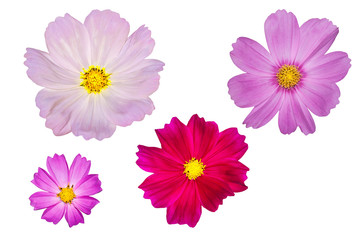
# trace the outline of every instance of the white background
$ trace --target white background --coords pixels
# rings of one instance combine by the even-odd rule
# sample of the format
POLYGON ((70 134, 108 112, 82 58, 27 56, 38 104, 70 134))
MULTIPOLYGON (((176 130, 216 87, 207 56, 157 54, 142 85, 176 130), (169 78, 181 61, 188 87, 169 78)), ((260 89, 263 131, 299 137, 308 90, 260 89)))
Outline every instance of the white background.
POLYGON ((0 102, 1 106, 0 131, 1 141, 0 190, 0 231, 1 239, 232 239, 348 239, 361 239, 361 104, 360 97, 361 43, 360 8, 355 1, 288 1, 187 1, 109 1, 105 0, 69 1, 5 1, 1 7, 0 69, 1 83, 0 102), (33 83, 26 75, 27 68, 23 65, 25 48, 30 47, 46 51, 44 33, 47 25, 57 17, 68 13, 82 22, 92 9, 110 9, 117 12, 130 23, 132 32, 144 23, 149 27, 156 42, 152 58, 160 59, 166 64, 161 76, 161 83, 157 92, 152 95, 156 110, 142 121, 125 128, 119 127, 111 138, 102 141, 92 140, 88 141, 70 134, 60 137, 54 136, 51 130, 45 127, 45 119, 41 118, 34 99, 41 88, 33 83), (315 117, 317 131, 306 137, 298 130, 289 136, 279 133, 277 117, 260 129, 246 129, 242 122, 250 110, 237 108, 228 95, 227 80, 241 72, 232 62, 229 56, 231 45, 240 36, 249 37, 266 46, 263 25, 266 18, 278 9, 292 11, 297 17, 300 25, 311 18, 328 18, 340 28, 340 32, 330 51, 346 51, 352 60, 352 66, 346 78, 338 84, 341 91, 340 103, 326 118, 315 117), (236 126, 240 133, 245 135, 250 148, 241 161, 250 168, 246 183, 250 189, 224 200, 224 204, 214 214, 204 209, 198 225, 193 229, 185 225, 168 225, 166 221, 166 209, 154 209, 149 200, 143 199, 143 191, 137 188, 148 175, 135 164, 138 144, 149 146, 160 146, 154 129, 161 128, 175 115, 185 124, 194 113, 218 123, 220 130, 236 126), (85 223, 69 228, 64 218, 57 226, 41 219, 42 210, 34 211, 30 205, 29 196, 39 190, 30 182, 38 167, 46 168, 46 156, 65 153, 69 165, 78 152, 92 161, 91 173, 98 173, 102 183, 103 191, 95 196, 100 202, 89 216, 85 216, 85 223))

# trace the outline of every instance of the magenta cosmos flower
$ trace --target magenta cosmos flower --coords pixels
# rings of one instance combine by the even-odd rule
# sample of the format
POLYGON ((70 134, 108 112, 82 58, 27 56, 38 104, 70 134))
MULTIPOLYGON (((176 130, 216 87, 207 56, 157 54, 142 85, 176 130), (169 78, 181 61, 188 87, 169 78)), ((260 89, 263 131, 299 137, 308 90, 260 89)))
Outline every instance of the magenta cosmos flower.
POLYGON ((33 194, 29 197, 31 206, 36 210, 47 208, 42 214, 42 218, 49 222, 56 224, 61 220, 64 215, 70 227, 71 227, 80 223, 84 223, 84 219, 81 212, 82 212, 88 215, 91 213, 91 209, 100 202, 98 200, 90 196, 102 191, 101 184, 97 174, 88 174, 92 163, 79 154, 75 158, 69 170, 65 156, 55 154, 53 158, 48 157, 47 164, 48 173, 40 167, 37 173, 34 174, 33 184, 45 191, 40 191, 33 194))
POLYGON ((34 49, 28 48, 25 55, 26 59, 25 64, 28 68, 27 74, 32 81, 45 88, 37 94, 36 103, 40 110, 40 116, 47 119, 45 125, 53 130, 54 135, 62 135, 72 132, 77 136, 82 136, 86 139, 95 138, 99 140, 109 137, 114 133, 116 126, 128 126, 134 121, 141 121, 147 114, 151 114, 154 109, 153 103, 149 97, 158 87, 160 78, 158 72, 162 70, 164 65, 160 60, 146 59, 151 53, 154 46, 154 41, 151 37, 151 33, 146 27, 142 26, 129 36, 129 23, 124 19, 120 18, 119 14, 108 10, 104 11, 93 10, 88 16, 83 24, 67 14, 63 17, 58 17, 54 22, 50 23, 45 33, 45 39, 49 53, 34 49))
POLYGON ((289 134, 295 131, 298 125, 305 135, 315 132, 315 123, 309 111, 318 116, 327 116, 330 112, 339 102, 340 91, 336 83, 345 77, 351 65, 347 54, 343 52, 333 52, 326 54, 338 34, 338 28, 326 19, 311 19, 299 27, 296 17, 291 13, 280 10, 268 17, 265 23, 265 34, 270 53, 258 43, 248 38, 242 37, 238 38, 230 54, 234 64, 246 73, 234 77, 228 82, 229 93, 237 106, 242 107, 254 107, 244 121, 247 127, 259 128, 267 123, 279 112, 278 121, 280 131, 284 134, 289 134))
POLYGON ((249 169, 238 161, 247 150, 248 146, 244 141, 246 137, 239 134, 236 128, 231 128, 219 133, 217 124, 213 122, 208 122, 194 114, 186 126, 175 117, 162 129, 156 130, 162 148, 139 146, 137 165, 147 172, 153 173, 138 187, 145 191, 144 198, 150 199, 153 206, 157 208, 167 208, 167 220, 169 224, 187 224, 191 227, 195 226, 200 218, 202 210, 201 206, 210 211, 214 212, 227 196, 233 196, 235 192, 240 192, 248 189, 244 182, 247 178, 246 173, 249 169))

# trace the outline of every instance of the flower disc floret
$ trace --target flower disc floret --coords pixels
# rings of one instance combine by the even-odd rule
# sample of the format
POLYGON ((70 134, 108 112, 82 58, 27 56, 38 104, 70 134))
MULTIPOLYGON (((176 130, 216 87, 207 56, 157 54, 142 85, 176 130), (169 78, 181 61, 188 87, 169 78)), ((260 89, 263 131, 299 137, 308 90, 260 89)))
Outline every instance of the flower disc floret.
POLYGON ((80 83, 80 86, 84 87, 87 91, 89 93, 99 93, 104 89, 111 85, 111 81, 109 79, 111 74, 107 74, 105 70, 105 68, 100 68, 99 66, 95 66, 91 65, 88 70, 83 69, 84 72, 81 72, 81 74, 80 78, 84 80, 80 83))
POLYGON ((297 66, 293 65, 283 65, 279 70, 276 76, 277 76, 278 82, 281 87, 288 89, 292 88, 296 86, 300 80, 302 76, 297 66))
POLYGON ((204 174, 203 172, 205 168, 205 166, 202 162, 201 160, 198 160, 194 158, 193 158, 189 161, 185 161, 187 162, 183 165, 184 167, 184 172, 182 173, 185 173, 189 180, 194 180, 204 174))

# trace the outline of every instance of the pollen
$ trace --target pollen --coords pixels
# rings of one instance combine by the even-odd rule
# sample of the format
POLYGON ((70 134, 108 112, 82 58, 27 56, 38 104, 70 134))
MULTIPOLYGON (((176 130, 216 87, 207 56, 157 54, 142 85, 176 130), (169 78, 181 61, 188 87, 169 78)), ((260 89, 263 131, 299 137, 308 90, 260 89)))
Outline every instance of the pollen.
POLYGON ((80 77, 83 81, 79 85, 82 86, 86 89, 89 94, 92 93, 96 94, 101 92, 102 90, 107 88, 110 84, 111 86, 111 82, 109 79, 111 74, 107 74, 105 70, 105 68, 101 68, 98 66, 91 65, 88 70, 83 69, 84 72, 80 72, 80 77))
POLYGON ((298 67, 293 65, 283 65, 279 70, 277 74, 278 84, 282 87, 288 89, 292 88, 296 86, 300 80, 302 76, 300 72, 298 67))
POLYGON ((194 158, 192 158, 192 159, 184 164, 184 171, 183 173, 187 176, 189 180, 194 180, 198 177, 204 174, 203 172, 205 168, 206 165, 203 164, 201 160, 198 160, 194 158))
POLYGON ((69 185, 65 188, 63 188, 59 187, 60 192, 56 195, 65 203, 67 203, 71 204, 72 200, 77 196, 74 194, 73 187, 74 186, 70 187, 69 185))

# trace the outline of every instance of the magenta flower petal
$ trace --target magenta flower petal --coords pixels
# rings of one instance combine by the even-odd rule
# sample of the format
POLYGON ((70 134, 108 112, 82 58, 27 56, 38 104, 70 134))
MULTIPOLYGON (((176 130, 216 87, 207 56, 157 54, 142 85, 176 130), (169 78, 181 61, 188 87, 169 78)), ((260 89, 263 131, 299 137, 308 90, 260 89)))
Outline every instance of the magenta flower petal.
POLYGON ((137 165, 145 171, 149 172, 153 172, 165 171, 163 172, 178 170, 182 170, 183 168, 173 157, 163 150, 158 148, 139 145, 138 147, 139 151, 137 154, 138 158, 137 162, 137 165))
POLYGON ((24 64, 28 67, 27 74, 33 82, 43 87, 50 88, 60 89, 69 88, 73 87, 77 85, 76 78, 78 77, 78 73, 73 72, 67 69, 61 67, 55 64, 51 59, 48 53, 36 49, 28 48, 25 56, 26 60, 24 64), (57 79, 54 78, 54 75, 57 76, 57 79), (42 66, 41 68, 38 66, 42 66))
POLYGON ((280 130, 283 134, 289 134, 295 131, 298 126, 304 134, 315 133, 315 124, 309 110, 318 116, 327 116, 330 112, 339 102, 340 91, 336 83, 345 77, 351 65, 347 54, 343 52, 334 52, 326 54, 338 34, 338 28, 326 19, 311 19, 299 27, 296 17, 292 13, 280 10, 268 17, 265 22, 265 33, 272 60, 266 61, 267 51, 256 42, 249 46, 240 44, 247 38, 238 38, 234 44, 232 54, 236 53, 238 62, 233 61, 235 57, 231 56, 234 64, 247 73, 236 76, 229 80, 228 84, 230 96, 238 107, 254 107, 243 123, 248 127, 258 128, 264 126, 279 112, 278 123, 280 130), (249 52, 254 50, 255 45, 259 50, 259 54, 253 54, 258 57, 250 56, 249 52), (256 63, 252 65, 254 58, 260 58, 256 63), (244 67, 248 64, 255 67, 251 68, 244 67), (240 51, 240 47, 249 49, 240 51), (270 66, 264 63, 269 62, 270 66))
POLYGON ((88 31, 89 35, 92 52, 91 53, 91 61, 93 65, 105 66, 106 67, 115 59, 125 43, 128 37, 130 27, 128 22, 124 19, 120 17, 118 13, 113 12, 109 10, 102 11, 94 10, 85 18, 84 25, 88 31))
POLYGON ((245 74, 238 75, 229 80, 228 84, 230 96, 237 106, 242 107, 250 107, 255 106, 267 99, 277 90, 278 86, 270 80, 272 78, 269 76, 258 76, 247 73, 245 74))
POLYGON ((38 168, 38 173, 36 173, 34 174, 34 178, 31 182, 39 188, 45 191, 47 191, 53 193, 58 193, 59 189, 54 179, 44 170, 42 168, 38 168))
POLYGON ((150 199, 153 206, 157 208, 162 208, 167 207, 174 203, 179 197, 183 193, 184 187, 186 180, 183 175, 178 173, 169 174, 171 173, 162 173, 153 174, 145 179, 145 181, 138 187, 145 192, 143 197, 146 199, 150 199))
POLYGON ((243 122, 248 127, 258 128, 263 126, 269 122, 276 114, 279 110, 282 104, 284 97, 284 93, 282 89, 278 89, 272 94, 273 95, 260 104, 254 107, 253 109, 243 122))
POLYGON ((42 215, 42 219, 57 224, 65 214, 65 218, 68 223, 69 227, 71 227, 80 223, 84 223, 84 219, 80 211, 84 212, 86 214, 90 214, 91 210, 99 201, 96 199, 88 196, 101 191, 101 184, 97 174, 88 175, 91 163, 90 161, 78 154, 71 165, 70 172, 69 171, 67 162, 64 156, 55 154, 53 158, 48 157, 47 162, 47 167, 50 175, 44 170, 39 168, 38 173, 34 173, 34 179, 32 183, 46 192, 36 192, 29 197, 30 205, 34 207, 34 210, 37 210, 46 208, 42 215))
POLYGON ((51 59, 58 65, 64 68, 74 72, 78 72, 84 68, 87 68, 90 64, 90 56, 91 52, 89 35, 84 25, 77 20, 72 17, 68 14, 63 17, 58 17, 54 22, 50 23, 45 33, 45 37, 47 46, 51 59))
POLYGON ((70 168, 69 175, 69 182, 76 183, 77 183, 84 177, 88 175, 91 166, 91 162, 89 161, 84 157, 82 157, 79 153, 75 158, 70 168))
POLYGON ((47 159, 47 168, 49 172, 51 177, 54 179, 58 186, 67 186, 69 183, 69 170, 66 159, 65 159, 64 155, 60 155, 55 154, 53 158, 49 157, 47 159))
POLYGON ((305 63, 309 60, 316 57, 323 56, 328 50, 334 41, 339 31, 337 26, 333 25, 332 22, 327 19, 311 19, 306 22, 300 27, 300 46, 295 62, 301 64, 305 63))
POLYGON ((237 161, 231 160, 227 160, 229 161, 224 161, 207 165, 207 176, 210 176, 214 178, 221 179, 228 185, 233 192, 241 192, 247 189, 248 187, 244 184, 246 183, 243 182, 247 180, 247 176, 246 174, 248 170, 249 172, 249 168, 237 161))
POLYGON ((82 196, 75 198, 73 202, 74 207, 76 208, 85 214, 89 215, 91 212, 92 208, 94 208, 99 202, 98 200, 92 197, 86 196, 82 196))
POLYGON ((59 202, 59 203, 48 208, 44 211, 41 218, 49 222, 56 224, 61 220, 64 215, 66 206, 65 203, 61 202, 59 202))
POLYGON ((137 163, 140 168, 153 174, 146 178, 139 188, 143 190, 145 199, 150 199, 153 206, 157 208, 167 208, 167 223, 172 224, 186 224, 193 228, 201 218, 202 206, 214 212, 227 196, 233 196, 235 192, 245 191, 248 187, 243 183, 247 178, 246 173, 249 169, 238 161, 246 151, 248 146, 244 141, 246 137, 239 134, 237 129, 233 128, 220 132, 216 123, 206 121, 195 114, 191 118, 186 126, 175 117, 162 129, 155 130, 163 148, 139 146, 138 158, 137 163))
POLYGON ((34 207, 34 210, 38 210, 42 209, 47 208, 56 204, 60 202, 59 196, 58 198, 55 193, 45 192, 36 192, 29 197, 30 203, 30 205, 34 207))
POLYGON ((86 196, 93 195, 102 191, 101 185, 101 181, 98 179, 98 175, 96 174, 90 174, 82 179, 81 181, 75 184, 74 185, 74 190, 77 194, 77 196, 86 196))
POLYGON ((68 223, 69 227, 71 227, 80 223, 84 223, 84 218, 80 211, 76 208, 75 209, 74 205, 68 205, 68 204, 66 205, 65 218, 68 223))
POLYGON ((187 126, 190 130, 193 137, 194 150, 192 154, 197 159, 203 159, 209 151, 211 151, 217 142, 219 134, 218 125, 214 122, 207 122, 203 119, 205 118, 200 118, 195 113, 189 121, 187 125, 187 126))
POLYGON ((190 129, 181 122, 177 119, 179 118, 173 117, 170 124, 165 125, 164 129, 157 129, 156 132, 160 142, 161 142, 162 149, 179 161, 183 163, 183 162, 192 158, 192 154, 194 150, 192 137, 190 129))
POLYGON ((223 203, 223 199, 224 199, 228 196, 234 196, 234 193, 228 184, 215 178, 211 177, 205 175, 197 181, 198 193, 203 207, 204 207, 208 210, 214 212, 217 210, 219 205, 223 203))
POLYGON ((296 56, 299 47, 300 41, 300 31, 297 19, 293 14, 294 13, 289 13, 284 10, 278 10, 277 12, 270 15, 267 19, 265 23, 265 33, 268 47, 271 55, 276 65, 281 66, 284 64, 293 64, 293 60, 296 56))
POLYGON ((274 71, 274 67, 272 63, 273 61, 269 53, 265 48, 255 41, 251 39, 242 37, 237 39, 237 42, 233 44, 233 50, 230 54, 232 60, 237 67, 246 72, 263 76, 270 76, 274 71))
POLYGON ((45 37, 49 53, 27 48, 25 64, 28 68, 27 74, 31 80, 45 88, 36 96, 36 104, 40 110, 40 116, 46 119, 46 127, 51 128, 57 137, 71 132, 77 136, 82 136, 87 140, 94 138, 100 140, 112 136, 115 131, 117 125, 125 127, 136 121, 142 121, 146 115, 151 115, 155 107, 149 96, 158 89, 160 77, 158 73, 163 70, 164 63, 154 59, 145 59, 152 53, 155 43, 151 36, 151 31, 143 25, 128 37, 130 25, 116 13, 109 10, 102 11, 94 10, 86 18, 84 24, 67 14, 63 17, 59 17, 47 27, 45 37))
POLYGON ((351 61, 348 57, 347 53, 343 52, 333 52, 317 58, 314 58, 306 63, 303 67, 307 73, 307 79, 312 79, 319 82, 326 83, 330 83, 337 82, 343 79, 347 74, 351 66, 351 61))
POLYGON ((194 181, 190 182, 189 181, 185 184, 185 188, 181 196, 171 205, 167 209, 167 222, 170 224, 186 224, 191 227, 195 227, 200 218, 202 210, 200 201, 197 192, 196 188, 196 184, 194 181))

